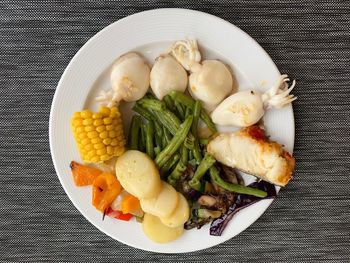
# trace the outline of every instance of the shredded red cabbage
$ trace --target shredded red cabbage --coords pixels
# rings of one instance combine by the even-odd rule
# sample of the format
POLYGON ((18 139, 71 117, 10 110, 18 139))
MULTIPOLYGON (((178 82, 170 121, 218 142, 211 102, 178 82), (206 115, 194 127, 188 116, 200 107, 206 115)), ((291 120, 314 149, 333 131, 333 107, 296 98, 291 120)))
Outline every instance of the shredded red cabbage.
POLYGON ((239 194, 234 204, 229 207, 228 211, 219 218, 212 221, 210 228, 210 235, 216 236, 220 236, 226 227, 229 222, 237 212, 261 200, 266 199, 270 199, 276 197, 277 193, 274 185, 270 183, 263 181, 258 181, 260 182, 255 182, 249 185, 249 187, 257 188, 267 192, 267 196, 265 198, 261 198, 249 195, 239 194))

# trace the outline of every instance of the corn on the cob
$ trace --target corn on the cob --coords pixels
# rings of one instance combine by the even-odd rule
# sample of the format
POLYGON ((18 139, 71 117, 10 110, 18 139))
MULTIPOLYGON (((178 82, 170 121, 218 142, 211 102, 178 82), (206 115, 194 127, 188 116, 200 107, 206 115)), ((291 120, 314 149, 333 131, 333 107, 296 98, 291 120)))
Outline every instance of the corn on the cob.
POLYGON ((94 113, 87 109, 80 112, 75 112, 71 120, 73 133, 82 159, 86 162, 91 163, 96 163, 106 161, 116 156, 119 156, 124 153, 126 142, 124 136, 122 122, 120 113, 117 107, 107 108, 109 107, 100 107, 99 112, 94 113))

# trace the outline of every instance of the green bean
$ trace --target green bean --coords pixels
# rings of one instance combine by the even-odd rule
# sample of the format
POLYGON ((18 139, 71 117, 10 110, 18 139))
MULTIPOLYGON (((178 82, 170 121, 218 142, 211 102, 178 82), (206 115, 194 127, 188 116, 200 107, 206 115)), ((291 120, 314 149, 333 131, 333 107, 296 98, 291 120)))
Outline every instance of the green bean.
POLYGON ((166 147, 162 151, 157 157, 155 161, 157 165, 161 168, 171 157, 179 148, 183 142, 186 138, 191 127, 192 121, 193 121, 193 117, 191 114, 180 126, 178 130, 172 139, 166 147))
POLYGON ((139 139, 139 147, 138 147, 140 151, 145 152, 146 146, 146 127, 144 124, 140 126, 141 130, 140 128, 141 132, 141 135, 139 139))
POLYGON ((158 156, 161 151, 161 150, 160 146, 156 146, 154 149, 155 156, 158 156))
POLYGON ((195 139, 194 141, 193 154, 197 162, 200 163, 202 159, 202 156, 201 151, 199 145, 197 134, 198 124, 199 119, 202 106, 201 107, 201 102, 198 100, 196 100, 194 105, 193 112, 194 120, 193 120, 191 129, 192 133, 193 134, 195 139))
POLYGON ((210 169, 210 176, 212 181, 214 182, 219 186, 229 191, 241 194, 253 195, 254 196, 260 197, 262 198, 267 196, 267 192, 258 189, 240 185, 238 184, 232 184, 225 181, 220 177, 218 169, 214 166, 213 165, 210 169))
POLYGON ((200 145, 205 146, 209 144, 209 139, 206 139, 203 138, 199 139, 199 141, 200 145))
POLYGON ((133 150, 138 150, 138 145, 139 135, 142 123, 142 120, 140 116, 134 115, 132 118, 129 133, 128 144, 130 149, 133 150))
POLYGON ((155 156, 154 151, 154 144, 153 140, 154 130, 154 125, 153 121, 149 121, 146 125, 146 145, 146 153, 152 158, 150 159, 154 159, 155 156))
POLYGON ((173 100, 170 96, 171 95, 166 95, 165 97, 164 95, 163 101, 165 102, 166 106, 169 110, 174 111, 175 109, 174 101, 173 100))
POLYGON ((188 107, 186 107, 185 116, 186 119, 191 113, 192 115, 192 109, 188 107))
POLYGON ((141 105, 145 108, 148 109, 155 110, 159 111, 167 109, 166 108, 165 103, 156 99, 144 98, 143 98, 136 102, 141 105))
MULTIPOLYGON (((175 100, 189 108, 193 109, 195 101, 196 100, 194 100, 188 96, 178 91, 171 91, 169 95, 175 100)), ((208 115, 204 109, 202 109, 201 112, 200 117, 203 121, 213 133, 216 133, 217 131, 215 124, 214 124, 209 115, 208 115)))
POLYGON ((160 172, 161 177, 164 178, 166 175, 171 169, 176 163, 177 165, 177 163, 180 158, 179 154, 175 154, 172 158, 173 159, 169 159, 164 165, 161 169, 160 172))
POLYGON ((164 127, 163 128, 163 134, 166 139, 167 144, 171 141, 172 137, 171 133, 164 127))
POLYGON ((178 101, 175 101, 175 107, 177 111, 178 116, 180 120, 184 120, 185 116, 185 111, 182 106, 178 101))
POLYGON ((211 155, 210 154, 206 154, 203 159, 200 163, 196 170, 194 175, 192 179, 189 181, 189 185, 196 190, 198 190, 199 191, 201 187, 201 179, 210 167, 216 162, 215 158, 211 155))
POLYGON ((136 102, 132 109, 140 115, 149 121, 152 121, 154 118, 150 112, 139 104, 137 103, 136 102))
POLYGON ((181 158, 181 162, 186 166, 187 166, 188 160, 188 149, 183 145, 180 150, 181 158))
POLYGON ((171 185, 176 186, 181 176, 185 171, 187 167, 187 166, 183 164, 181 160, 177 163, 177 164, 175 168, 168 177, 167 180, 171 185))
MULTIPOLYGON (((166 127, 169 132, 173 135, 175 135, 179 128, 181 123, 177 116, 173 113, 167 109, 163 110, 159 110, 153 109, 152 112, 157 120, 158 121, 164 126, 166 127)), ((187 148, 191 149, 193 148, 194 136, 190 132, 187 137, 187 139, 185 143, 187 148)), ((156 129, 158 129, 157 126, 156 129)))

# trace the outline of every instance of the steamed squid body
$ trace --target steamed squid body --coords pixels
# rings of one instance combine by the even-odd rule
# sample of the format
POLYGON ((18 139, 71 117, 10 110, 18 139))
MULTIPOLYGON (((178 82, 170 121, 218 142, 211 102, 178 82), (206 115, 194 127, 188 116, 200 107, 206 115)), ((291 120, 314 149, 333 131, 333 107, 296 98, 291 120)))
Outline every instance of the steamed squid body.
POLYGON ((177 91, 184 92, 187 87, 188 78, 187 74, 185 70, 182 66, 176 59, 169 55, 162 55, 156 59, 156 61, 152 68, 150 75, 150 82, 151 88, 156 97, 160 100, 171 91, 177 91))
POLYGON ((233 79, 231 73, 225 64, 217 60, 206 60, 199 64, 192 66, 191 71, 192 72, 189 78, 189 91, 192 96, 193 97, 202 101, 204 106, 208 111, 212 111, 218 104, 230 94, 233 88, 233 79))
POLYGON ((100 95, 96 100, 101 102, 106 105, 111 106, 117 102, 123 100, 129 102, 135 101, 143 97, 146 93, 149 87, 150 81, 150 68, 142 57, 138 54, 134 52, 130 52, 123 55, 118 58, 113 65, 111 70, 110 81, 112 89, 108 91, 102 91, 100 95))
POLYGON ((175 42, 171 48, 170 54, 176 58, 180 62, 183 67, 191 72, 189 79, 189 91, 194 98, 201 100, 205 109, 211 111, 225 98, 232 92, 234 84, 233 77, 229 69, 225 64, 218 60, 206 60, 201 63, 201 57, 196 40, 187 39, 175 42))
POLYGON ((267 109, 272 108, 281 108, 287 105, 296 99, 296 97, 290 94, 295 85, 295 79, 289 89, 287 83, 289 79, 287 75, 281 75, 274 87, 273 87, 265 93, 261 93, 253 90, 246 90, 238 92, 230 96, 220 103, 216 109, 212 113, 212 119, 214 123, 221 125, 230 125, 240 127, 247 127, 256 124, 262 117, 267 109))
POLYGON ((285 186, 292 177, 292 174, 295 167, 295 160, 289 153, 285 151, 281 145, 267 139, 263 130, 256 126, 251 126, 237 132, 229 133, 222 133, 210 142, 207 147, 208 153, 212 154, 216 160, 228 166, 233 167, 279 186, 285 186))

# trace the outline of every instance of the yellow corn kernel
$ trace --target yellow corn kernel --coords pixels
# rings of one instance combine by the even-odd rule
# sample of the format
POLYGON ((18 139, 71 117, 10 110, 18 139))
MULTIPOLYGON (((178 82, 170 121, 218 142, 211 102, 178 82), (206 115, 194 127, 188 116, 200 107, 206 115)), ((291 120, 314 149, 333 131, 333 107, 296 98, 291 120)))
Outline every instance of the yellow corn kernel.
POLYGON ((113 120, 112 118, 108 117, 107 117, 103 119, 103 123, 106 125, 111 124, 113 120))
POLYGON ((107 150, 106 152, 106 148, 101 148, 103 149, 96 150, 96 153, 101 156, 102 155, 106 154, 107 150))
POLYGON ((91 158, 91 162, 99 162, 101 160, 99 156, 95 156, 91 158))
POLYGON ((117 137, 117 132, 113 130, 111 131, 109 131, 109 136, 110 138, 114 138, 117 137))
POLYGON ((92 148, 94 148, 92 144, 87 144, 86 146, 85 144, 84 150, 88 152, 92 150, 94 149, 92 148))
POLYGON ((117 156, 120 156, 124 153, 125 149, 124 147, 119 147, 115 148, 114 154, 117 156))
POLYGON ((114 154, 114 147, 110 146, 107 146, 106 150, 107 148, 107 154, 111 155, 114 154))
POLYGON ((102 119, 96 119, 93 121, 93 125, 96 126, 100 126, 104 124, 102 119))
POLYGON ((93 120, 94 119, 102 119, 103 118, 103 114, 102 114, 99 112, 95 113, 92 115, 93 120))
POLYGON ((79 134, 79 133, 83 133, 84 131, 84 126, 79 126, 75 128, 75 132, 79 134))
POLYGON ((91 142, 94 144, 102 143, 102 140, 98 137, 91 139, 91 142))
POLYGON ((112 125, 106 125, 106 130, 109 131, 113 130, 114 128, 114 126, 112 125))
POLYGON ((108 137, 108 132, 107 131, 103 131, 103 132, 99 134, 99 137, 102 139, 104 139, 108 137))
POLYGON ((83 125, 88 126, 88 125, 92 125, 93 123, 93 119, 91 118, 87 118, 89 119, 84 119, 83 121, 83 125))
POLYGON ((78 133, 77 135, 78 139, 82 140, 83 139, 87 138, 87 134, 85 133, 78 133))
POLYGON ((80 113, 82 118, 87 119, 92 117, 92 114, 90 110, 86 109, 87 110, 84 110, 80 113))
POLYGON ((111 124, 111 125, 116 126, 119 124, 121 124, 121 120, 117 119, 114 119, 111 124))
POLYGON ((98 132, 94 131, 91 131, 87 133, 88 138, 92 139, 95 138, 99 136, 98 132))
POLYGON ((108 116, 110 115, 110 109, 109 108, 105 106, 101 106, 99 110, 99 111, 102 115, 107 117, 108 116))
POLYGON ((97 143, 99 144, 94 144, 94 147, 96 150, 104 148, 106 146, 102 143, 97 143))
POLYGON ((112 144, 111 143, 112 139, 110 138, 105 138, 107 139, 103 139, 103 143, 106 145, 112 144))
POLYGON ((81 118, 77 118, 72 120, 72 125, 76 127, 79 126, 83 125, 83 120, 81 118))
POLYGON ((96 131, 100 133, 106 130, 106 127, 104 126, 99 126, 95 129, 98 130, 96 131))
POLYGON ((91 150, 87 153, 87 157, 89 158, 93 158, 92 157, 96 156, 96 151, 95 150, 91 150))
POLYGON ((84 146, 90 143, 91 142, 89 138, 86 138, 82 140, 81 143, 83 146, 84 146))
POLYGON ((114 137, 111 141, 110 145, 115 146, 119 145, 118 144, 118 140, 115 138, 114 137))
POLYGON ((106 154, 105 155, 101 155, 100 157, 101 161, 106 161, 110 159, 110 156, 106 154))
POLYGON ((74 119, 81 118, 81 113, 80 112, 76 112, 74 113, 72 118, 74 119))
POLYGON ((95 130, 95 127, 92 125, 88 125, 90 126, 85 126, 84 129, 86 132, 90 132, 95 130))

